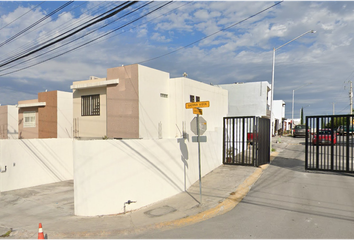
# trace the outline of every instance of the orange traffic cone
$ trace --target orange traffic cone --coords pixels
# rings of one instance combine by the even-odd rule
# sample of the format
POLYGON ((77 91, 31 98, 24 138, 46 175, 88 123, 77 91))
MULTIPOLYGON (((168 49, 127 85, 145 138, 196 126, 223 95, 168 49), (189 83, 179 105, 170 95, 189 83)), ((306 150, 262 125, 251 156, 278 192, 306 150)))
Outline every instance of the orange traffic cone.
POLYGON ((40 222, 39 224, 38 239, 44 239, 44 233, 43 235, 42 225, 40 222))

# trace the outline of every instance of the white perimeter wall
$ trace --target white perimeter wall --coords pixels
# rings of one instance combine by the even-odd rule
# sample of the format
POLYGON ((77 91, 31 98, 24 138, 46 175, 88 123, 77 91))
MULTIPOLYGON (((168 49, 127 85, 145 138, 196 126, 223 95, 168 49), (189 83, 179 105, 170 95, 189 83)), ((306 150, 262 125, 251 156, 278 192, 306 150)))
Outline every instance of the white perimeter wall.
POLYGON ((72 139, 34 139, 14 140, 8 139, 6 140, 0 140, 0 192, 29 187, 73 179, 73 164, 72 139))
MULTIPOLYGON (((192 184, 198 180, 198 170, 197 143, 192 143, 190 139, 178 139, 122 140, 100 140, 82 141, 74 140, 74 175, 75 215, 89 216, 124 213, 124 203, 130 200, 138 202, 126 206, 128 211, 140 208, 172 196, 185 190, 192 184)), ((217 131, 205 133, 208 139, 208 143, 201 143, 202 175, 206 174, 222 164, 222 129, 217 131)))
POLYGON ((57 137, 60 138, 72 138, 73 136, 73 93, 67 92, 58 91, 57 94, 57 137))

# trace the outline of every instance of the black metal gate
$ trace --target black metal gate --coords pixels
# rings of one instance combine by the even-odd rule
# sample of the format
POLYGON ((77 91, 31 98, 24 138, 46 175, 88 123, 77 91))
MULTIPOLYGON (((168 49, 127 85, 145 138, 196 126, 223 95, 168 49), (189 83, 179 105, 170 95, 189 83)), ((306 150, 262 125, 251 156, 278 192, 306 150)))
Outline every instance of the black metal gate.
POLYGON ((306 116, 306 128, 307 126, 305 153, 305 170, 311 170, 332 171, 339 172, 354 172, 353 158, 354 154, 354 127, 353 125, 354 115, 334 115, 328 116, 306 116))
POLYGON ((259 166, 270 162, 270 120, 268 119, 251 116, 249 117, 225 117, 223 125, 224 130, 223 137, 223 164, 244 165, 259 166))

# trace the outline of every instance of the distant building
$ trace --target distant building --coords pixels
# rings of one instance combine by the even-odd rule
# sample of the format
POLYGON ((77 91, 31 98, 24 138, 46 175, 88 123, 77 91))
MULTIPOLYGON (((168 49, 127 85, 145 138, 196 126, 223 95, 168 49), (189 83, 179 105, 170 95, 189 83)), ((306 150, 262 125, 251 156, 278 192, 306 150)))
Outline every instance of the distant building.
POLYGON ((284 121, 286 120, 285 117, 285 102, 282 100, 273 100, 273 108, 274 126, 274 130, 273 135, 277 135, 279 132, 280 129, 282 133, 285 129, 286 131, 284 121))
POLYGON ((79 138, 101 138, 106 137, 120 139, 152 139, 181 137, 190 124, 193 117, 192 109, 185 109, 185 103, 192 101, 211 101, 211 107, 204 110, 204 115, 208 120, 208 127, 214 128, 222 126, 222 117, 227 116, 227 91, 219 87, 192 80, 185 77, 171 79, 169 73, 137 64, 107 69, 107 78, 101 78, 93 77, 89 80, 73 82, 71 89, 73 89, 74 137, 79 138))
POLYGON ((242 83, 228 84, 224 84, 218 85, 222 88, 228 90, 228 116, 232 117, 235 116, 255 116, 259 117, 270 118, 270 84, 265 81, 260 82, 242 83))
POLYGON ((16 106, 14 105, 3 105, 5 106, 0 106, 0 139, 17 139, 18 137, 18 110, 16 106))
POLYGON ((72 98, 72 93, 59 91, 51 91, 49 92, 44 92, 38 93, 38 99, 19 101, 18 104, 18 117, 19 121, 18 126, 19 131, 18 136, 20 139, 43 138, 72 138, 72 98))

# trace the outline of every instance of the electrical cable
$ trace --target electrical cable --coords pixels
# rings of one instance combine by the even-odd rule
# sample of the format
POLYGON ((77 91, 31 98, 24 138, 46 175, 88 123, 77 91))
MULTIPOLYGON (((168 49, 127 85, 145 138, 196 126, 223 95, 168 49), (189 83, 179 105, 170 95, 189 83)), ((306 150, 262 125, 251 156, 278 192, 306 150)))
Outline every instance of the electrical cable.
POLYGON ((154 1, 151 1, 130 12, 115 20, 102 26, 97 29, 91 31, 85 34, 84 35, 70 41, 57 47, 40 54, 32 58, 26 60, 17 64, 4 69, 1 69, 0 72, 10 69, 19 65, 37 58, 46 54, 50 52, 54 51, 67 45, 83 38, 94 32, 107 26, 112 23, 129 15, 145 7, 153 2, 154 1))
POLYGON ((69 5, 74 1, 69 1, 63 5, 45 16, 36 22, 32 24, 26 28, 22 30, 13 36, 1 43, 0 42, 0 47, 1 47, 8 43, 12 41, 21 35, 25 32, 27 31, 41 22, 45 20, 51 16, 65 8, 65 7, 69 5))
POLYGON ((111 17, 125 9, 137 3, 136 1, 132 2, 128 2, 128 4, 108 14, 108 15, 94 21, 78 29, 73 32, 54 41, 50 43, 48 43, 37 49, 33 50, 30 52, 7 62, 2 64, 0 64, 0 67, 2 67, 26 57, 44 49, 66 39, 71 36, 93 25, 111 17))
POLYGON ((141 64, 147 62, 166 56, 181 50, 195 44, 204 40, 221 32, 231 28, 252 18, 274 7, 283 2, 284 1, 281 1, 276 3, 271 6, 264 9, 242 20, 227 27, 213 33, 207 36, 195 41, 191 43, 181 47, 175 50, 159 56, 146 60, 138 62, 137 64, 141 64))
MULTIPOLYGON (((38 44, 34 46, 16 54, 13 56, 6 59, 0 61, 0 63, 7 62, 17 58, 20 57, 20 56, 30 52, 31 51, 44 45, 48 42, 60 37, 73 30, 91 21, 98 17, 94 17, 96 18, 91 19, 85 23, 79 25, 74 28, 70 29, 70 30, 63 33, 50 39, 45 42, 38 44)), ((128 1, 124 2, 126 3, 121 4, 118 6, 117 7, 121 6, 128 3, 128 1)), ((107 13, 113 10, 111 8, 108 12, 107 10, 106 13, 107 13)), ((115 6, 114 10, 116 8, 115 6)))
POLYGON ((34 9, 36 8, 45 2, 46 1, 44 1, 40 3, 23 14, 12 21, 4 26, 0 28, 0 30, 1 30, 10 25, 14 22, 16 21, 25 15, 30 12, 34 9))
POLYGON ((60 54, 56 55, 52 57, 39 62, 26 67, 21 68, 7 73, 1 74, 0 76, 4 76, 7 75, 24 70, 29 68, 40 64, 48 61, 66 54, 73 51, 77 49, 85 46, 107 35, 116 31, 129 25, 154 12, 164 7, 172 2, 173 1, 170 1, 146 14, 130 22, 103 35, 92 40, 81 45, 77 47, 66 51, 60 54))

